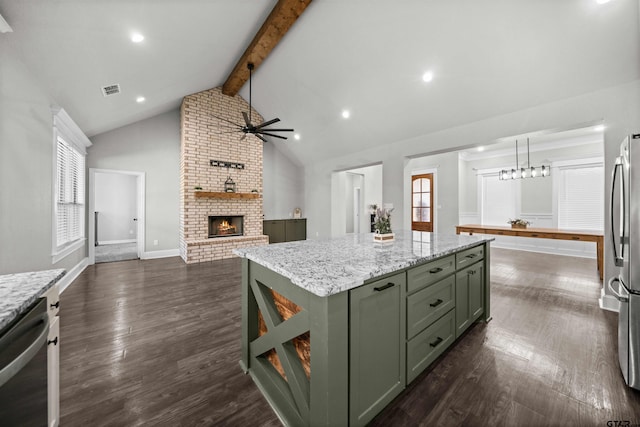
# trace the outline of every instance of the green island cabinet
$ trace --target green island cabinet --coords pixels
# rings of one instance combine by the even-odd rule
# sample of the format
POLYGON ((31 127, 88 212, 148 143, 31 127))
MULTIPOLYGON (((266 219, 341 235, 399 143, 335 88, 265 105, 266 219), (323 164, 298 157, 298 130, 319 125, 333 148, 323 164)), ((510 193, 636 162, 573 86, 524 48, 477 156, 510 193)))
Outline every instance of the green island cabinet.
POLYGON ((269 237, 269 243, 277 243, 293 241, 306 240, 306 219, 303 218, 299 219, 263 220, 263 233, 269 237))
POLYGON ((489 242, 483 242, 475 246, 367 281, 359 287, 326 296, 318 296, 292 283, 289 279, 247 258, 243 258, 242 311, 242 369, 250 375, 283 423, 290 426, 365 426, 447 349, 476 320, 490 321, 489 290, 489 242), (274 351, 278 357, 274 364, 274 351))

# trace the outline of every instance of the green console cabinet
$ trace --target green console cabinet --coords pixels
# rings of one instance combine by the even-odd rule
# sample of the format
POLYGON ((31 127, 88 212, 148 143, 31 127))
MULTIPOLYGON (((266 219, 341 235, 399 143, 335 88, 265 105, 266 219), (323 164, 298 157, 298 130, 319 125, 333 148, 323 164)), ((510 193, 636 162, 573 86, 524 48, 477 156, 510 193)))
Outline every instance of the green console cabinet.
POLYGON ((456 302, 455 306, 456 318, 456 339, 476 320, 484 313, 485 282, 484 267, 484 262, 478 262, 460 271, 456 275, 456 302))
POLYGON ((350 403, 350 426, 365 425, 397 396, 405 388, 405 363, 404 344, 405 340, 404 291, 406 281, 404 272, 354 289, 350 291, 350 403))
POLYGON ((263 220, 263 233, 269 237, 269 243, 277 243, 295 241, 306 240, 306 219, 288 219, 284 220, 263 220))

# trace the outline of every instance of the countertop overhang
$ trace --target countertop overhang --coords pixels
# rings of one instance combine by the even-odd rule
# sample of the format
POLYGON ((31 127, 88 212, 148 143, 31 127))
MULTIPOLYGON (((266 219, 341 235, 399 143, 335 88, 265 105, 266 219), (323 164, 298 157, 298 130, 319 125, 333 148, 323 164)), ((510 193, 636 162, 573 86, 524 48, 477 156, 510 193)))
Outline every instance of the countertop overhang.
POLYGON ((237 255, 255 262, 278 273, 287 278, 294 284, 318 296, 325 297, 360 286, 369 280, 423 263, 495 239, 487 236, 471 236, 410 231, 395 232, 395 241, 387 243, 373 242, 373 233, 351 234, 334 238, 328 238, 273 244, 272 245, 237 249, 232 251, 237 255))
POLYGON ((0 276, 0 331, 12 322, 33 305, 42 294, 56 283, 65 275, 65 269, 54 269, 44 271, 10 274, 0 276))

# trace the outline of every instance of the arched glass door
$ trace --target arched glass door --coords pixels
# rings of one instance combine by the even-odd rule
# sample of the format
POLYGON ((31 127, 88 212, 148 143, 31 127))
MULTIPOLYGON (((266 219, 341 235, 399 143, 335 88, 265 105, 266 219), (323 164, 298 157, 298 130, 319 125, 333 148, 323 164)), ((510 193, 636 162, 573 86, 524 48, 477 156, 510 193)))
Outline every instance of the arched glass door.
POLYGON ((433 173, 412 176, 412 230, 419 231, 424 231, 433 232, 433 173))

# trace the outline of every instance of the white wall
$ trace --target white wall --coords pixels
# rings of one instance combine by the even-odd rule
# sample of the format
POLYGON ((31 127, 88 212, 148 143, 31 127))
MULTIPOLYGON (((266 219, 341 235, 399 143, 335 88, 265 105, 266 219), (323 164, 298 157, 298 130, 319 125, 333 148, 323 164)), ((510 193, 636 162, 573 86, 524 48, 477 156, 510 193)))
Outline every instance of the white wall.
POLYGON ((404 196, 403 203, 403 227, 406 231, 411 229, 411 176, 422 173, 434 173, 434 231, 440 233, 455 233, 455 225, 457 225, 459 200, 458 191, 458 154, 454 152, 410 159, 405 168, 403 180, 404 184, 403 192, 404 196))
POLYGON ((293 162, 274 146, 273 142, 263 143, 263 210, 265 219, 286 219, 292 217, 293 211, 296 207, 302 209, 302 217, 306 217, 304 202, 304 173, 302 168, 293 162))
POLYGON ((136 240, 136 233, 137 225, 134 220, 137 214, 137 179, 135 175, 112 173, 96 173, 94 185, 95 193, 95 210, 98 214, 98 232, 97 241, 102 244, 132 240, 136 240))
POLYGON ((145 202, 145 252, 178 249, 179 217, 179 165, 180 141, 179 130, 180 126, 178 109, 117 129, 92 137, 93 146, 88 149, 87 166, 91 168, 145 172, 146 195, 145 202), (158 240, 158 245, 153 244, 154 240, 158 240))
POLYGON ((86 245, 54 264, 51 257, 52 243, 52 227, 54 159, 53 122, 51 106, 57 104, 39 84, 7 43, 6 34, 0 37, 0 274, 4 274, 58 268, 69 270, 78 264, 86 257, 87 249, 86 245))

